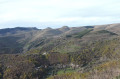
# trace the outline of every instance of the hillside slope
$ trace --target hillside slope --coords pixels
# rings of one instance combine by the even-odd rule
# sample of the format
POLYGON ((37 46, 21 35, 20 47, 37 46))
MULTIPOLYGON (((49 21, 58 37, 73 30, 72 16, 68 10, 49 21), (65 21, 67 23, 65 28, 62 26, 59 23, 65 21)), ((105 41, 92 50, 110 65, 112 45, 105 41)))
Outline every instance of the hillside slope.
POLYGON ((24 28, 16 27, 18 28, 1 29, 0 32, 0 79, 119 79, 120 77, 120 33, 119 28, 120 30, 120 24, 109 24, 107 25, 90 26, 76 27, 72 27, 64 26, 60 28, 55 29, 49 28, 49 27, 45 29, 29 28, 24 28))

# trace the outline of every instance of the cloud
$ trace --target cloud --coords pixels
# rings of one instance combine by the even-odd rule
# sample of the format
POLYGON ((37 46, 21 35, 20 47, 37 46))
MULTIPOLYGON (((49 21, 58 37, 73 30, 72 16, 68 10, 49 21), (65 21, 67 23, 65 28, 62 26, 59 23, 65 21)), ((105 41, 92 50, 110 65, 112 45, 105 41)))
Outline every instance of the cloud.
POLYGON ((120 1, 118 0, 0 0, 0 28, 2 28, 2 26, 9 27, 14 27, 18 25, 25 26, 28 24, 28 26, 32 25, 34 28, 34 25, 40 28, 39 25, 43 27, 49 26, 53 27, 61 25, 66 25, 64 24, 71 26, 76 25, 74 26, 83 25, 103 24, 107 23, 120 22, 119 18, 120 16, 120 1))

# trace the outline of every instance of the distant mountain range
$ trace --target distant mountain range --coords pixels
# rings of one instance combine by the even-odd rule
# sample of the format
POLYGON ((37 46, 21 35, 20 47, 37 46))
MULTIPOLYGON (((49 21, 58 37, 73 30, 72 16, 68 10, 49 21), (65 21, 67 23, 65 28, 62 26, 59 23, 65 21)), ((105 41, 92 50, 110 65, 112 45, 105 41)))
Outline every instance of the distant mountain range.
POLYGON ((120 24, 107 24, 109 25, 104 25, 92 26, 88 26, 76 27, 72 27, 64 26, 60 28, 54 29, 47 27, 49 28, 43 29, 38 29, 35 27, 25 28, 27 27, 20 27, 12 28, 0 29, 0 51, 1 51, 0 53, 20 53, 25 52, 34 48, 37 48, 34 46, 41 47, 47 44, 46 42, 49 42, 45 40, 47 40, 51 41, 50 40, 54 39, 54 40, 58 38, 65 38, 66 35, 72 35, 78 33, 79 33, 85 30, 92 29, 92 30, 89 35, 83 35, 81 39, 88 40, 86 41, 91 40, 94 38, 94 40, 97 36, 99 40, 101 38, 103 38, 98 35, 95 35, 94 32, 96 31, 103 30, 107 30, 107 31, 115 33, 119 35, 120 33, 119 28, 120 30, 120 24), (45 39, 44 42, 45 44, 41 46, 41 39, 43 42, 43 39, 45 39))
POLYGON ((75 27, 62 26, 61 28, 53 29, 49 27, 45 29, 38 29, 34 27, 29 28, 21 27, 12 28, 0 29, 0 79, 119 79, 120 77, 120 24, 109 24, 105 25, 87 26, 75 27))

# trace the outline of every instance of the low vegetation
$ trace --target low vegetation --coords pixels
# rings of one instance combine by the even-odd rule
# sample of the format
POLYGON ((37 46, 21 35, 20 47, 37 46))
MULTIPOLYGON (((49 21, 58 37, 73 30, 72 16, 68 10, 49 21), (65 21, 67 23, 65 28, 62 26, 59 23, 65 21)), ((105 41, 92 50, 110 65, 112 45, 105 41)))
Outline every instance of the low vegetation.
MULTIPOLYGON (((39 35, 33 40, 34 35, 33 31, 38 31, 34 33, 39 34, 38 29, 32 29, 32 32, 28 30, 27 34, 29 34, 29 36, 23 35, 10 36, 0 37, 0 79, 119 79, 120 77, 120 39, 119 34, 117 34, 107 30, 104 30, 94 31, 94 27, 86 26, 88 27, 82 29, 85 29, 81 31, 76 33, 71 34, 76 29, 72 30, 70 34, 66 34, 71 31, 70 28, 67 27, 67 30, 62 29, 58 29, 62 34, 58 36, 53 36, 57 34, 55 34, 52 36, 39 37, 39 35), (100 36, 105 35, 104 39, 100 36), (89 38, 89 42, 87 39, 84 38, 89 38), (66 33, 62 33, 64 30, 66 33), (25 36, 25 39, 21 38, 25 36), (93 40, 93 39, 97 39, 98 40, 93 40), (94 35, 96 36, 91 36, 94 35)), ((43 32, 52 32, 51 29, 47 29, 43 32)), ((44 35, 48 35, 50 34, 46 34, 44 35)))

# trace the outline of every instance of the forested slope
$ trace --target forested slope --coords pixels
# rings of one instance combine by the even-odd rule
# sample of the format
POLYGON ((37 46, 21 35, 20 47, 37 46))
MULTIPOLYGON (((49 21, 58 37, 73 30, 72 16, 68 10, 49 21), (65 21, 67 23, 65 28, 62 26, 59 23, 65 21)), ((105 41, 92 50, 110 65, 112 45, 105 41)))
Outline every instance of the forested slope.
POLYGON ((45 29, 27 28, 18 28, 6 29, 0 30, 0 79, 119 79, 120 77, 120 32, 117 30, 120 29, 120 24, 112 24, 108 25, 95 26, 73 27, 69 27, 65 26, 61 28, 55 29, 49 28, 45 29))

